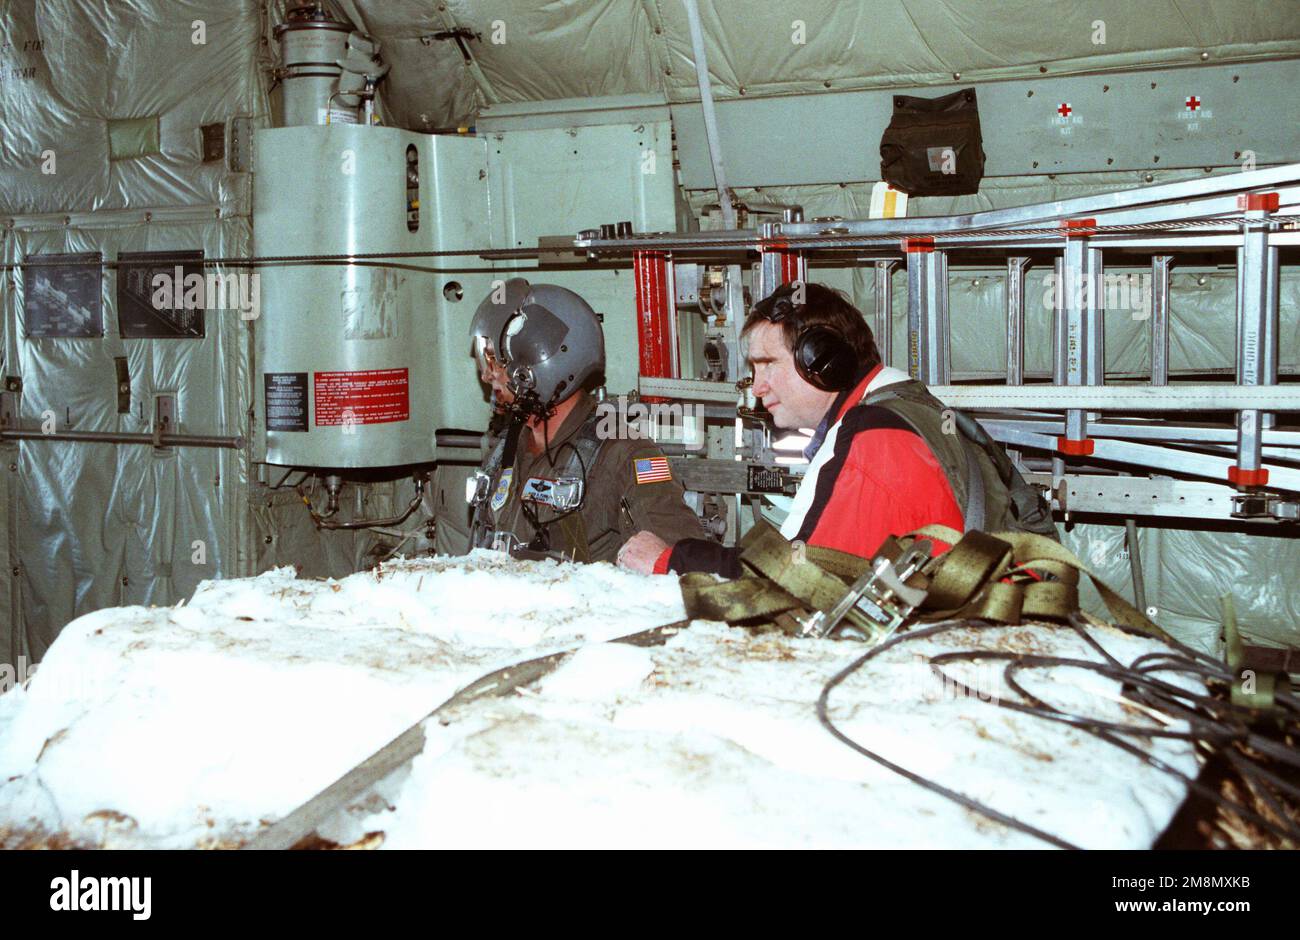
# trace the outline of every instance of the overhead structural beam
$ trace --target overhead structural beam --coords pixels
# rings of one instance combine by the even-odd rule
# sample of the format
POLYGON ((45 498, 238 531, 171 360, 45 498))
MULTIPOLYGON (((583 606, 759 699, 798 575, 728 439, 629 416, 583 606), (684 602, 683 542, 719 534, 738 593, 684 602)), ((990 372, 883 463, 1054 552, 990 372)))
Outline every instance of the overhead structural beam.
MULTIPOLYGON (((954 216, 774 223, 773 233, 795 251, 882 251, 896 256, 900 237, 928 237, 936 239, 936 248, 1059 246, 1065 232, 1061 223, 1069 219, 1094 218, 1096 231, 1090 236, 1093 245, 1196 247, 1207 244, 1241 245, 1239 195, 1273 186, 1281 207, 1300 206, 1300 164, 1187 181, 1069 200, 954 216)), ((655 249, 694 253, 722 253, 759 249, 762 235, 754 229, 724 232, 712 231, 642 235, 626 238, 577 237, 573 247, 608 256, 629 255, 632 251, 655 249)), ((1269 246, 1300 243, 1300 233, 1272 231, 1269 246)))
POLYGON ((694 61, 705 126, 705 130, 724 228, 730 230, 736 228, 736 218, 725 176, 721 146, 703 36, 703 31, 696 0, 683 0, 691 35, 694 61))
MULTIPOLYGON (((1196 476, 1218 481, 1226 479, 1233 464, 1232 458, 1116 439, 1096 439, 1093 456, 1097 459, 1132 465, 1160 471, 1196 476)), ((991 429, 991 434, 998 440, 1013 446, 1030 447, 1050 451, 1055 450, 1058 439, 1042 434, 1005 428, 991 429)), ((1263 468, 1269 471, 1269 486, 1300 493, 1300 470, 1276 465, 1267 465, 1263 468)))

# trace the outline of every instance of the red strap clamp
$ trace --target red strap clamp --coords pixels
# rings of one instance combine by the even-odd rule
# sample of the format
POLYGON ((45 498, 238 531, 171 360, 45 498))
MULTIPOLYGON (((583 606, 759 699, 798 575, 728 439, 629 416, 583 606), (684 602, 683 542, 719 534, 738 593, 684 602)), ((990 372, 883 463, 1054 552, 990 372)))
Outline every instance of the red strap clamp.
POLYGON ((1094 452, 1095 440, 1086 438, 1079 440, 1070 439, 1059 435, 1056 439, 1057 450, 1064 454, 1072 456, 1089 456, 1094 452))
POLYGON ((1238 208, 1248 211, 1256 211, 1277 212, 1280 206, 1280 195, 1276 192, 1260 193, 1242 194, 1237 197, 1238 208))
POLYGON ((1097 230, 1096 218, 1085 218, 1083 219, 1067 219, 1062 222, 1063 235, 1067 238, 1075 238, 1088 237, 1096 234, 1097 230))
POLYGON ((1230 482, 1238 486, 1262 486, 1267 484, 1269 472, 1263 468, 1251 470, 1243 469, 1234 465, 1229 467, 1227 475, 1230 482))
POLYGON ((917 237, 905 237, 900 240, 902 250, 906 253, 932 253, 935 249, 934 237, 925 236, 919 236, 917 237))

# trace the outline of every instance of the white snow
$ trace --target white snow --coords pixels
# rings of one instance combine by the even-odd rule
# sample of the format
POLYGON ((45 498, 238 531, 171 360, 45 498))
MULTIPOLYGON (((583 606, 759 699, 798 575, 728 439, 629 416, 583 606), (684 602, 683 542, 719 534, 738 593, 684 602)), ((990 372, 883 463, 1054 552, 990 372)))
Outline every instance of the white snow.
MULTIPOLYGON (((1006 829, 914 784, 849 749, 821 728, 812 706, 826 680, 862 652, 855 644, 747 635, 725 625, 697 622, 662 648, 649 649, 655 668, 650 681, 627 685, 616 702, 581 710, 543 685, 540 695, 495 701, 464 724, 427 728, 430 743, 392 803, 398 808, 357 821, 348 835, 384 830, 387 847, 445 846, 702 847, 1043 847, 1035 837, 1006 829)), ((966 629, 889 651, 832 693, 832 717, 843 732, 882 756, 1023 821, 1083 847, 1146 847, 1159 835, 1186 794, 1184 785, 1078 730, 999 709, 985 700, 948 694, 917 654, 972 648, 1027 650, 1096 660, 1080 638, 1060 628, 1028 626, 977 631, 966 629)), ((1116 703, 1077 692, 1096 680, 1091 672, 1061 669, 1035 675, 1035 690, 1054 689, 1062 702, 1074 696, 1083 713, 1114 721, 1133 721, 1116 703)), ((986 698, 1008 695, 996 667, 946 667, 986 698)), ((1102 645, 1126 662, 1160 644, 1105 630, 1102 645)), ((1195 776, 1198 764, 1187 744, 1164 740, 1151 749, 1185 773, 1195 776)), ((579 670, 602 662, 574 656, 562 691, 580 684, 579 670)))
MULTIPOLYGON (((100 610, 65 627, 28 688, 0 696, 0 844, 47 832, 89 845, 180 847, 236 844, 318 792, 469 682, 500 666, 581 645, 541 683, 508 697, 481 699, 426 725, 427 747, 411 766, 379 787, 390 810, 365 803, 339 815, 322 833, 345 843, 379 830, 386 846, 854 846, 1039 847, 1042 842, 984 819, 892 773, 833 738, 817 721, 813 706, 826 680, 863 651, 857 643, 799 640, 698 621, 659 648, 600 642, 683 617, 676 579, 629 574, 605 564, 583 566, 521 561, 478 550, 467 557, 399 561, 337 581, 304 581, 285 568, 255 578, 203 583, 184 607, 100 610)), ((1059 627, 1027 627, 953 631, 889 650, 833 692, 832 717, 843 732, 888 759, 1074 843, 1090 847, 1149 847, 1186 795, 1183 784, 1078 730, 953 694, 933 677, 923 657, 945 650, 993 648, 1098 659, 1078 636, 1059 627)), ((1147 721, 1117 701, 1118 683, 1079 668, 1021 672, 1022 685, 1056 706, 1114 721, 1147 721)), ((1001 683, 1001 662, 945 666, 987 697, 1015 697, 1001 683)), ((1197 760, 1184 742, 1134 738, 1140 746, 1194 776, 1197 760)), ((1098 629, 1096 637, 1123 663, 1162 645, 1154 641, 1098 629)))

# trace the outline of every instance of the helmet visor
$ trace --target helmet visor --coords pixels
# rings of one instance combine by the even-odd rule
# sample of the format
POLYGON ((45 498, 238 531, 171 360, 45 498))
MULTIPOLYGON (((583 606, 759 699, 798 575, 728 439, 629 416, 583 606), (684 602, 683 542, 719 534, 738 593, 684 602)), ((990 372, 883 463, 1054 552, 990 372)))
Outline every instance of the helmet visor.
POLYGON ((473 338, 473 352, 481 375, 485 375, 491 372, 498 361, 493 341, 486 336, 478 335, 473 338))

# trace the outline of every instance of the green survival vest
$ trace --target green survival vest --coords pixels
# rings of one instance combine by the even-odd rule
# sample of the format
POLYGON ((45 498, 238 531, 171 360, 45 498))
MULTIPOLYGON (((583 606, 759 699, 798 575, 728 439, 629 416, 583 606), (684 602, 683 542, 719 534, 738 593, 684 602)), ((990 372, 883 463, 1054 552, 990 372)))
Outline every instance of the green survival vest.
POLYGON ((973 418, 956 409, 946 408, 920 381, 909 380, 884 387, 866 396, 860 405, 883 407, 902 418, 922 437, 942 466, 963 514, 966 529, 993 532, 1028 532, 1060 541, 1049 505, 1038 490, 1026 482, 1006 453, 973 418))

